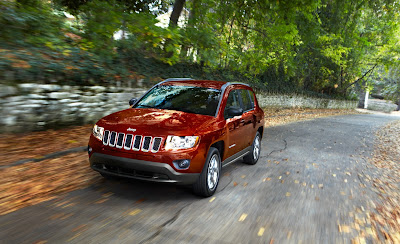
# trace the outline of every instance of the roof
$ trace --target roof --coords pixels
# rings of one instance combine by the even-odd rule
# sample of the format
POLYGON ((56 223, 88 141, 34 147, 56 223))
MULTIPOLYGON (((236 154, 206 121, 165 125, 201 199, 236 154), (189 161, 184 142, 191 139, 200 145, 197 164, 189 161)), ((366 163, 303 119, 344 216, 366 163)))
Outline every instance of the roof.
POLYGON ((162 85, 184 85, 188 86, 189 85, 194 86, 211 88, 218 89, 222 89, 222 87, 228 82, 220 81, 201 80, 177 79, 170 80, 169 79, 163 82, 162 81, 162 85))

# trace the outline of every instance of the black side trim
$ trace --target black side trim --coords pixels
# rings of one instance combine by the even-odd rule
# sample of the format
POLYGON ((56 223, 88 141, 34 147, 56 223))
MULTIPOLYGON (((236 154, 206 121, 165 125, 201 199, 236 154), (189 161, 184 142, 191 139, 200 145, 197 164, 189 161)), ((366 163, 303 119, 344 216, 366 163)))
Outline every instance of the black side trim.
POLYGON ((224 167, 240 159, 246 155, 251 152, 251 146, 249 146, 241 151, 229 157, 222 162, 222 167, 224 167))

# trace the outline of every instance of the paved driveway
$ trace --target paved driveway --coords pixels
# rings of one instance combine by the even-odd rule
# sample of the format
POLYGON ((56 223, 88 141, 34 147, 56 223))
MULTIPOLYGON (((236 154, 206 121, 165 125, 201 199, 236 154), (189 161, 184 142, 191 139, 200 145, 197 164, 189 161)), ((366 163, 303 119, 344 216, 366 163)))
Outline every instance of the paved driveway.
POLYGON ((127 180, 105 180, 88 188, 76 191, 62 197, 8 214, 0 217, 0 243, 115 243, 272 243, 348 243, 359 233, 353 228, 355 220, 360 219, 359 228, 369 228, 369 223, 365 219, 372 199, 376 197, 375 192, 371 190, 368 179, 371 169, 365 159, 373 150, 374 131, 386 123, 397 118, 384 115, 349 115, 324 118, 265 129, 260 161, 254 167, 238 162, 225 167, 217 193, 211 198, 204 199, 194 196, 189 188, 127 180))

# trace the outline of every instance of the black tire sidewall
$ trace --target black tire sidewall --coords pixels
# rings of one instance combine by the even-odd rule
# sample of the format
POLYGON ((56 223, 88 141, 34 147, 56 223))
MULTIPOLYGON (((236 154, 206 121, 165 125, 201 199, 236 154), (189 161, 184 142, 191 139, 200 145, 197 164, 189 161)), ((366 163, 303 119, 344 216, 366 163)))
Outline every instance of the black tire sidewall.
POLYGON ((219 152, 216 148, 212 147, 210 147, 201 173, 197 182, 193 185, 193 189, 196 194, 204 197, 208 197, 213 195, 218 187, 221 175, 221 158, 219 152), (218 180, 217 184, 213 190, 210 189, 208 185, 207 176, 208 172, 208 168, 211 159, 214 154, 216 154, 218 158, 219 168, 218 180))
POLYGON ((244 158, 244 162, 247 164, 253 165, 257 163, 260 157, 261 153, 261 136, 259 132, 257 131, 252 143, 251 147, 250 154, 246 155, 244 158), (260 151, 257 159, 254 159, 254 153, 255 143, 257 136, 259 137, 260 149, 260 151))

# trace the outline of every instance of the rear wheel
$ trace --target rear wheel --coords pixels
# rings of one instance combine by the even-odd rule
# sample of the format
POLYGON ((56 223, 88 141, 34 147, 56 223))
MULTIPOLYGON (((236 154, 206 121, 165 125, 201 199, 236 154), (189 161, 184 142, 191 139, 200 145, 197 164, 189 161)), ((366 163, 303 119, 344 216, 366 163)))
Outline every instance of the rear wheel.
POLYGON ((207 157, 206 162, 200 175, 196 183, 194 183, 193 188, 194 193, 201 196, 206 197, 212 196, 215 192, 217 188, 219 182, 221 169, 221 161, 219 151, 215 148, 211 147, 208 153, 207 157))
POLYGON ((256 135, 253 141, 253 143, 251 147, 251 151, 250 154, 246 155, 244 158, 244 162, 247 164, 253 165, 257 163, 260 156, 261 150, 261 136, 259 132, 257 131, 256 135))

